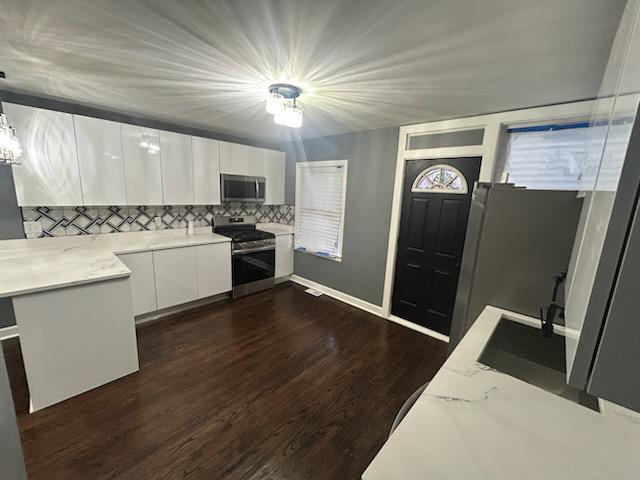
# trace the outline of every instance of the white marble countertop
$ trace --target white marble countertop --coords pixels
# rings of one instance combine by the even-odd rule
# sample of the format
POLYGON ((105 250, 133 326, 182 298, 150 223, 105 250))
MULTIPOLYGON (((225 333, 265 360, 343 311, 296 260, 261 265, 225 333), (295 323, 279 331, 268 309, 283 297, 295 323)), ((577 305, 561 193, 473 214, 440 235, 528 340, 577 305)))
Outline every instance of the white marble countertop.
POLYGON ((0 298, 8 297, 80 284, 106 280, 130 275, 130 271, 115 255, 121 254, 215 243, 230 242, 230 238, 212 233, 210 227, 198 227, 193 236, 186 236, 186 229, 165 230, 47 238, 10 240, 0 241, 0 298))
POLYGON ((294 234, 294 226, 285 224, 273 223, 258 223, 256 226, 258 229, 272 233, 277 236, 282 235, 289 235, 294 234))
POLYGON ((538 320, 488 306, 431 382, 428 387, 363 474, 364 480, 463 479, 537 480, 638 479, 640 475, 640 417, 636 414, 601 400, 602 413, 597 413, 510 376, 491 369, 476 361, 501 317, 525 323, 538 320))

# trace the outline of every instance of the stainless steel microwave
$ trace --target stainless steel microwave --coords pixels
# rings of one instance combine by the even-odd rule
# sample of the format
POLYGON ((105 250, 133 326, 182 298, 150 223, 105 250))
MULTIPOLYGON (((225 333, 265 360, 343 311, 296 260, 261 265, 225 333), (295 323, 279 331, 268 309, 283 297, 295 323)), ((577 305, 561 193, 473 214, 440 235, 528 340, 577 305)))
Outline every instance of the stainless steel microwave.
POLYGON ((265 202, 265 178, 263 177, 223 174, 221 177, 221 193, 222 201, 265 202))

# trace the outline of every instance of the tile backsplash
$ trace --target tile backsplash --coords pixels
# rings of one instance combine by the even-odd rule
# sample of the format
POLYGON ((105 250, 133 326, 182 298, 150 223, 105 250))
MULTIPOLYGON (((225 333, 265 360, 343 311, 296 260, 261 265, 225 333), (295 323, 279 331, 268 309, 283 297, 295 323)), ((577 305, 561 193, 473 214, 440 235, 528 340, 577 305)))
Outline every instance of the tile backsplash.
POLYGON ((221 205, 207 206, 120 206, 98 207, 85 206, 71 207, 22 207, 23 222, 34 221, 40 222, 42 229, 40 234, 27 234, 27 238, 81 235, 163 229, 185 228, 188 220, 193 220, 195 226, 210 226, 213 216, 246 215, 256 215, 258 222, 272 222, 292 225, 294 221, 294 205, 264 205, 240 202, 229 202, 221 205), (156 217, 160 217, 159 224, 156 224, 156 217))

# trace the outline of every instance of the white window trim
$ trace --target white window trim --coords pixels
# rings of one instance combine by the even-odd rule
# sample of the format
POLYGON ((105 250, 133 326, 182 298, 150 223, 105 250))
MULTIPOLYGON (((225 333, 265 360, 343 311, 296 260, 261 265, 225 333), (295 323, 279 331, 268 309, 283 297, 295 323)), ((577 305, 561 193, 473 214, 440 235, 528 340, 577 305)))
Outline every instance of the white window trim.
MULTIPOLYGON (((405 162, 414 159, 438 159, 468 157, 481 157, 479 182, 492 182, 494 175, 494 170, 499 159, 501 144, 506 129, 510 126, 552 121, 557 122, 578 118, 591 118, 595 102, 590 100, 519 110, 405 126, 400 127, 389 234, 383 294, 382 316, 391 319, 391 304, 401 209, 405 162), (477 146, 447 147, 417 150, 407 150, 407 139, 408 135, 478 129, 485 128, 483 144, 477 146)), ((607 99, 600 99, 601 108, 607 109, 607 99)))
MULTIPOLYGON (((346 199, 348 172, 348 159, 341 160, 325 160, 319 161, 297 162, 296 167, 295 200, 295 219, 299 218, 299 209, 301 204, 300 197, 299 181, 301 169, 307 168, 320 167, 342 166, 344 170, 343 177, 341 218, 339 227, 338 248, 339 256, 335 256, 321 255, 315 252, 297 248, 295 250, 321 258, 334 261, 341 262, 343 255, 344 225, 346 205, 346 199)), ((299 223, 295 221, 295 236, 298 236, 299 223)))

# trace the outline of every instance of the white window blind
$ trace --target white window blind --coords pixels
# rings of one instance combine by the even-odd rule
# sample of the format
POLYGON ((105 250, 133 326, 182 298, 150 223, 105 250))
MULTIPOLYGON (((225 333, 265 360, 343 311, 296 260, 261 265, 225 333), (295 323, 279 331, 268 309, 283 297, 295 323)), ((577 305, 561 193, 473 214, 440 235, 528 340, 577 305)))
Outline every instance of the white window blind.
MULTIPOLYGON (((632 125, 626 121, 609 126, 584 123, 517 128, 508 130, 509 138, 504 171, 509 173, 509 181, 517 185, 533 189, 566 190, 591 190, 600 161, 605 137, 608 133, 608 148, 612 151, 625 147, 632 125)), ((616 184, 621 165, 619 161, 616 165, 607 163, 604 171, 600 172, 601 181, 608 179, 608 183, 616 184)))
POLYGON ((295 249, 336 260, 341 262, 347 176, 347 160, 334 160, 328 161, 300 162, 296 164, 295 233, 295 249))

